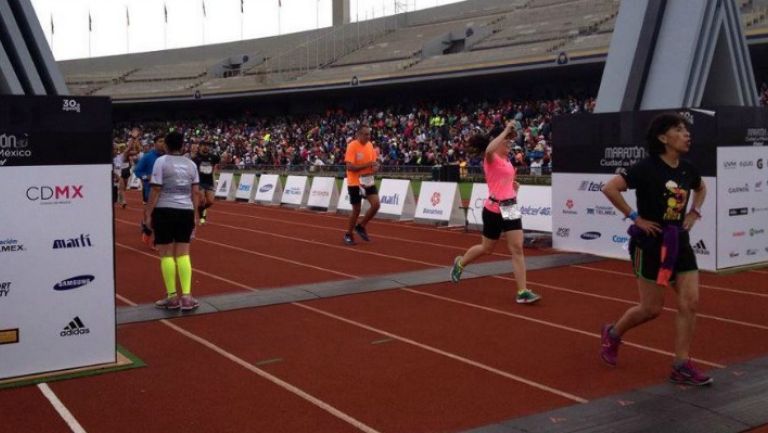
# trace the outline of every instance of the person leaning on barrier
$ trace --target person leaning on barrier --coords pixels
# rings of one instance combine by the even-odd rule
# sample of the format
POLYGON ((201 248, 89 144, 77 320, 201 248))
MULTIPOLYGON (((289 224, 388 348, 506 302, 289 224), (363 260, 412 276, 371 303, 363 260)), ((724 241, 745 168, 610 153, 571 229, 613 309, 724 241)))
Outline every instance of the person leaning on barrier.
POLYGON ((515 131, 513 122, 509 122, 504 129, 497 134, 493 131, 491 135, 497 135, 489 144, 489 137, 482 134, 473 135, 468 142, 473 151, 484 155, 482 164, 488 186, 489 196, 485 201, 482 214, 483 228, 481 243, 470 247, 463 256, 456 256, 451 271, 451 280, 458 284, 464 267, 483 255, 492 253, 502 233, 505 233, 508 248, 512 256, 513 270, 517 289, 516 302, 522 304, 533 304, 542 298, 526 287, 526 269, 523 248, 524 235, 522 225, 522 215, 517 203, 517 192, 520 186, 516 181, 516 171, 509 159, 510 148, 515 131))

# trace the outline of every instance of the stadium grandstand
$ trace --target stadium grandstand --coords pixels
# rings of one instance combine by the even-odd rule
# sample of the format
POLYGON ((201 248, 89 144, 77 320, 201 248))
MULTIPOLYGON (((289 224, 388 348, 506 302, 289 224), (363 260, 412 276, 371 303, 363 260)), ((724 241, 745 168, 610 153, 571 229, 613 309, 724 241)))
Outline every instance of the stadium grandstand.
MULTIPOLYGON (((263 95, 297 91, 421 82, 470 76, 499 75, 523 81, 532 76, 571 80, 584 77, 596 87, 604 64, 619 7, 620 0, 472 0, 434 8, 273 37, 188 48, 58 62, 73 95, 110 96, 118 103, 263 95), (567 72, 558 76, 553 69, 565 68, 567 72)), ((766 80, 768 67, 762 60, 768 56, 757 55, 768 48, 768 0, 739 0, 745 33, 749 42, 758 83, 766 80)))

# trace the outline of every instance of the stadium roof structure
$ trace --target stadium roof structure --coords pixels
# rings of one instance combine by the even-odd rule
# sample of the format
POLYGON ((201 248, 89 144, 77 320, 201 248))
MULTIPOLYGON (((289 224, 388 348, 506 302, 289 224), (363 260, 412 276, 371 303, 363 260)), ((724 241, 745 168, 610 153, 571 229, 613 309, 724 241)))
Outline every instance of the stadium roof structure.
MULTIPOLYGON (((273 37, 188 48, 58 62, 69 88, 74 95, 111 96, 117 104, 158 101, 179 101, 269 95, 317 90, 372 86, 565 67, 583 64, 601 64, 605 62, 619 8, 620 0, 469 0, 464 2, 360 22, 273 37)), ((736 0, 742 15, 743 30, 750 44, 768 45, 768 0, 736 0)))

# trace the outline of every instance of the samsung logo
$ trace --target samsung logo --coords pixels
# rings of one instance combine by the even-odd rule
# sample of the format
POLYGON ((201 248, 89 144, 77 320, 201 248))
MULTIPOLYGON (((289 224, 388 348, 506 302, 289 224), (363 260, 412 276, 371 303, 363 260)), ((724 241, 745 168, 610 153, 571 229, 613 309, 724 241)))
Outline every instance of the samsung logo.
POLYGON ((590 231, 581 234, 580 237, 585 240, 593 240, 597 239, 601 237, 601 233, 599 232, 594 231, 590 231))
POLYGON ((86 285, 93 281, 95 277, 91 275, 82 275, 74 277, 62 281, 54 285, 53 289, 57 291, 64 291, 78 288, 86 285))
POLYGON ((259 192, 264 193, 269 191, 272 190, 273 186, 273 184, 265 184, 259 188, 259 192))

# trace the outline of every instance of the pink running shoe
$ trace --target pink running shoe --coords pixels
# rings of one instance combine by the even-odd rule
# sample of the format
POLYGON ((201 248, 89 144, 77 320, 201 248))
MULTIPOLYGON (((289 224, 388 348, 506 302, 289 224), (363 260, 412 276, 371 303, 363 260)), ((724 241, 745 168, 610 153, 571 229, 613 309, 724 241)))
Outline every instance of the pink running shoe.
POLYGON ((193 310, 199 307, 199 303, 195 298, 190 295, 183 295, 181 298, 181 310, 184 311, 188 311, 193 310))
POLYGON ((606 324, 602 326, 601 335, 601 348, 600 355, 603 361, 612 366, 617 365, 618 350, 621 343, 621 338, 615 338, 610 335, 610 331, 613 327, 613 324, 606 324))
POLYGON ((173 295, 157 301, 155 303, 155 307, 157 308, 171 310, 175 310, 180 308, 181 304, 178 296, 173 295))
POLYGON ((692 363, 689 359, 685 363, 679 366, 673 366, 669 379, 670 382, 677 384, 681 384, 699 386, 709 385, 713 383, 713 379, 699 371, 692 363))

